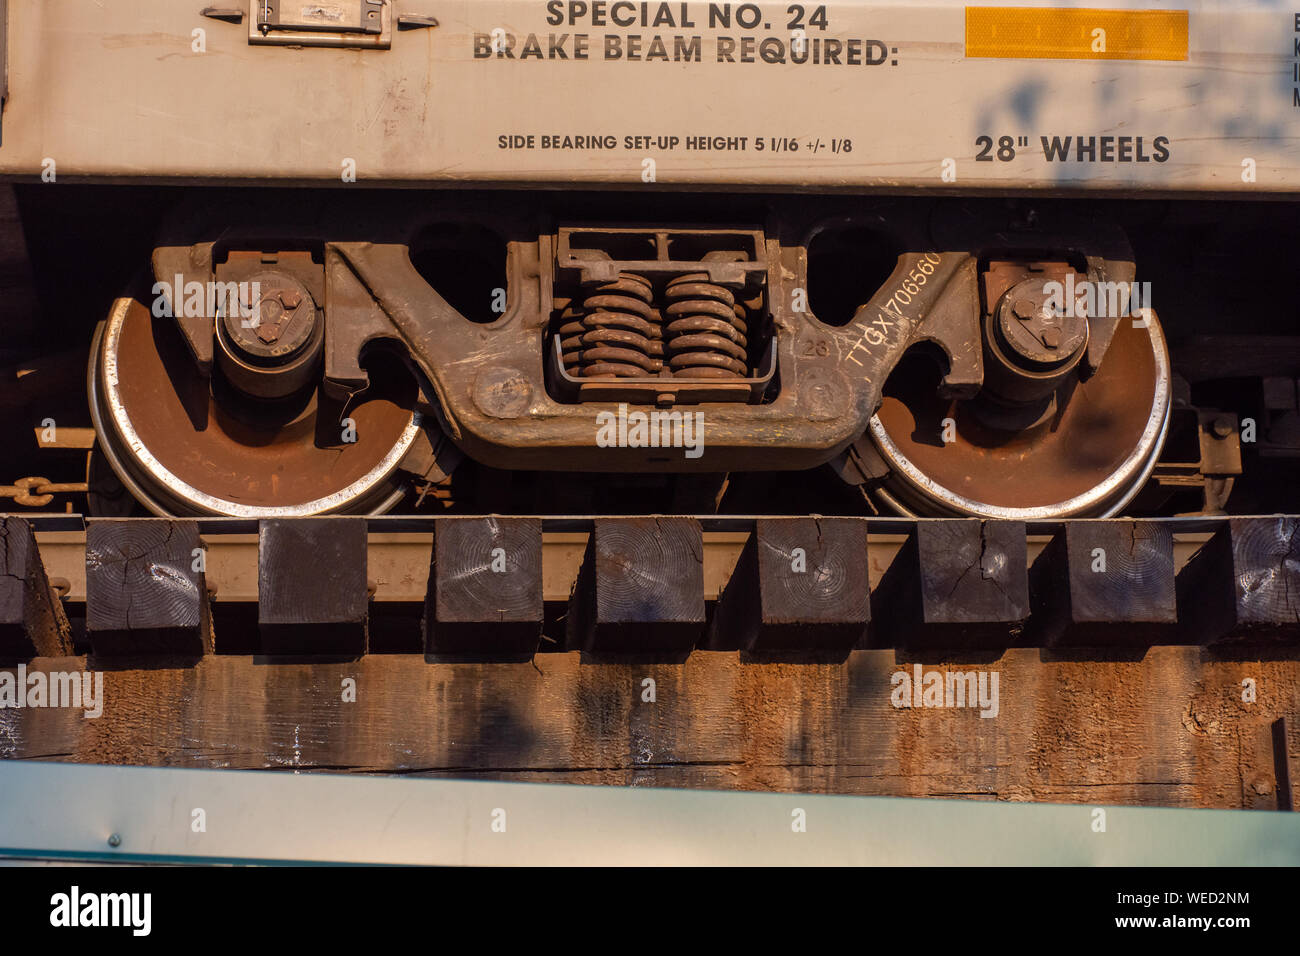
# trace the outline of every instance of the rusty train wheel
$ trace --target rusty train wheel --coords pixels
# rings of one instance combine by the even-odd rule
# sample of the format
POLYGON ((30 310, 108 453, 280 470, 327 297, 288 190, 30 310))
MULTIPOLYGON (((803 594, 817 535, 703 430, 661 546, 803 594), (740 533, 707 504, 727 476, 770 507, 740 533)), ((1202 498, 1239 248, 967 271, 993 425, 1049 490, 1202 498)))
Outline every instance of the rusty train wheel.
POLYGON ((371 387, 345 407, 311 384, 293 395, 274 400, 255 400, 233 388, 216 369, 210 380, 197 373, 171 318, 155 318, 139 300, 120 298, 97 333, 89 374, 91 409, 100 446, 119 478, 148 509, 158 515, 289 516, 332 513, 379 513, 393 506, 405 493, 396 469, 420 431, 416 384, 396 357, 378 356, 372 360, 371 387), (344 441, 343 418, 353 421, 355 442, 344 441))
POLYGON ((916 366, 900 366, 887 385, 881 407, 870 423, 869 435, 891 472, 876 491, 883 504, 905 514, 1002 518, 1026 520, 1074 516, 1109 516, 1119 513, 1148 479, 1164 441, 1171 402, 1169 361, 1164 338, 1153 312, 1145 323, 1122 321, 1097 371, 1087 379, 1070 378, 1058 391, 1054 408, 1040 420, 1016 431, 992 427, 975 402, 944 399, 936 392, 937 374, 917 374, 916 366), (950 441, 942 440, 945 419, 951 419, 950 441))

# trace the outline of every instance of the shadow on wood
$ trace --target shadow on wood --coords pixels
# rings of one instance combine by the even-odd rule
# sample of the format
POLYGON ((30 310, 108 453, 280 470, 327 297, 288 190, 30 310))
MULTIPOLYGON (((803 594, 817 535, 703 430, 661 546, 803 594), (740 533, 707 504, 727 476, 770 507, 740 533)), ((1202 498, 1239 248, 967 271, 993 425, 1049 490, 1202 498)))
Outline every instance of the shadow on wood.
POLYGON ((72 652, 70 625, 60 602, 50 585, 31 526, 22 517, 0 517, 0 659, 25 659, 38 656, 61 656, 72 652))
POLYGON ((1015 643, 1023 621, 1029 614, 1025 526, 1023 522, 971 519, 936 519, 918 521, 873 595, 871 635, 868 642, 873 647, 967 650, 1005 647, 1015 643))

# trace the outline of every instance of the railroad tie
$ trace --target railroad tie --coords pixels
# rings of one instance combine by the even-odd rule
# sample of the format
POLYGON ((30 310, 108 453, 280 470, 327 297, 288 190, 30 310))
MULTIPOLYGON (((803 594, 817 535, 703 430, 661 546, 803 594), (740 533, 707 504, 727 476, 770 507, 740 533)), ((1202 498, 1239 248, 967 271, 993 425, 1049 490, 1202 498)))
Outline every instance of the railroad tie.
POLYGON ((1025 643, 1053 647, 1148 646, 1179 643, 1175 627, 1177 616, 1175 597, 1173 535, 1167 526, 1157 521, 1097 520, 1067 522, 1053 537, 1030 568, 1031 616, 1025 635, 1025 643))
POLYGON ((742 649, 757 653, 778 652, 848 651, 864 639, 870 612, 866 519, 860 518, 761 518, 747 541, 729 581, 720 596, 709 626, 708 646, 712 649, 742 649))
POLYGON ((671 517, 597 518, 570 601, 567 623, 567 646, 588 651, 685 653, 692 649, 703 635, 706 620, 703 581, 703 539, 701 526, 695 518, 671 517))
MULTIPOLYGON (((486 516, 441 516, 403 521, 400 546, 414 558, 397 580, 380 583, 382 650, 393 648, 472 659, 524 659, 543 649, 678 657, 698 648, 821 660, 859 648, 893 648, 938 653, 1023 647, 1140 652, 1153 646, 1212 645, 1223 655, 1300 642, 1300 518, 1075 519, 1031 525, 1047 542, 1029 547, 1023 522, 973 519, 878 519, 854 517, 600 517, 584 520, 486 516), (590 530, 580 566, 544 532, 590 530), (544 601, 574 580, 566 609, 544 601), (883 536, 906 533, 895 555, 883 536), (869 571, 887 565, 874 590, 869 571), (719 593, 706 605, 705 581, 719 593), (424 544, 422 556, 409 547, 416 537, 424 544), (1173 570, 1199 544, 1178 575, 1173 570)), ((224 538, 245 533, 221 521, 144 518, 87 520, 84 545, 44 536, 82 521, 61 516, 0 517, 0 659, 57 658, 88 648, 96 657, 164 656, 197 658, 214 652, 214 631, 228 624, 215 647, 220 653, 351 658, 370 652, 368 549, 392 547, 384 523, 361 517, 262 519, 256 558, 257 591, 239 569, 255 560, 247 543, 224 538), (208 587, 227 584, 223 603, 213 603, 208 587), (216 552, 207 569, 201 528, 216 552), (78 630, 84 605, 85 642, 78 630)))
POLYGON ((162 519, 98 519, 88 522, 86 533, 86 630, 95 656, 171 655, 197 657, 214 650, 203 546, 196 521, 162 519))
POLYGON ((1026 528, 1021 521, 966 519, 918 520, 873 595, 870 646, 955 650, 1004 648, 1016 644, 1021 625, 1030 613, 1027 576, 1026 528))
POLYGON ((0 517, 0 656, 8 660, 66 656, 72 653, 71 630, 60 601, 54 592, 45 570, 31 525, 20 517, 0 517))
POLYGON ((1229 519, 1183 568, 1177 579, 1178 614, 1183 630, 1194 642, 1204 644, 1277 644, 1300 636, 1300 518, 1293 515, 1229 519))
POLYGON ((423 622, 424 647, 427 653, 528 656, 537 651, 543 624, 542 550, 542 524, 539 518, 475 517, 441 517, 434 525, 433 547, 423 622))
POLYGON ((259 527, 258 582, 258 619, 263 653, 277 655, 360 656, 366 652, 368 640, 367 529, 365 517, 316 517, 261 520, 259 527))

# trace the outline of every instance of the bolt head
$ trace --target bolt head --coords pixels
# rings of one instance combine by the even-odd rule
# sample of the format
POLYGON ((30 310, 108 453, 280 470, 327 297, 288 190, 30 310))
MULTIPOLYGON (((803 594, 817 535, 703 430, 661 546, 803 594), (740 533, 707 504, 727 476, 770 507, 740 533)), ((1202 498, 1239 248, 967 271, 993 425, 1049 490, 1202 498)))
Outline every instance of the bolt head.
POLYGON ((112 847, 116 847, 120 846, 122 841, 120 835, 115 832, 108 837, 108 844, 112 847))
POLYGON ((259 339, 269 344, 279 339, 285 316, 285 311, 280 301, 275 298, 264 297, 261 302, 257 335, 259 339))
POLYGON ((1022 321, 1027 321, 1035 317, 1038 312, 1038 304, 1032 299, 1025 297, 1016 299, 1013 303, 1012 310, 1014 315, 1022 321))

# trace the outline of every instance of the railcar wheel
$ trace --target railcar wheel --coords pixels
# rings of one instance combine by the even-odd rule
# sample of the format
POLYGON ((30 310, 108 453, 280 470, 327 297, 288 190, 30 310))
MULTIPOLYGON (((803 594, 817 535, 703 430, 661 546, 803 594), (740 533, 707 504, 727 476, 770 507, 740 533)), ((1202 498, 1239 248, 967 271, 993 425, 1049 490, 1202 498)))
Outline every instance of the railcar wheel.
POLYGON ((986 393, 966 401, 945 399, 937 393, 937 374, 919 373, 915 363, 901 363, 887 385, 881 407, 870 423, 869 436, 889 471, 874 492, 885 506, 905 514, 1002 518, 1026 520, 1074 516, 1109 516, 1119 513, 1146 482, 1158 458, 1168 424, 1171 401, 1170 365, 1164 337, 1153 311, 1145 321, 1122 320, 1099 368, 1085 380, 1071 374, 1047 385, 1056 387, 1017 421, 991 415, 986 393))
POLYGON ((420 433, 416 384, 398 358, 377 353, 372 359, 371 387, 346 406, 328 397, 317 383, 308 382, 291 394, 258 397, 234 385, 220 367, 207 379, 196 372, 172 318, 156 318, 137 299, 121 298, 97 331, 89 369, 90 403, 99 445, 120 480, 144 506, 157 515, 214 515, 256 518, 334 513, 380 513, 394 506, 405 494, 397 467, 420 433))

